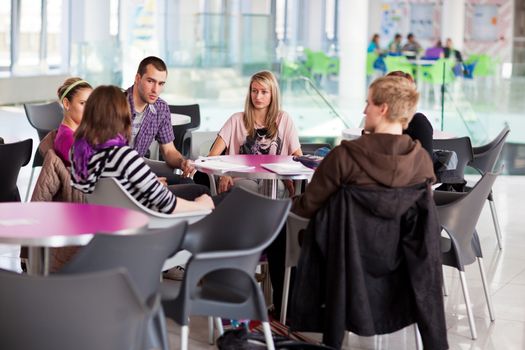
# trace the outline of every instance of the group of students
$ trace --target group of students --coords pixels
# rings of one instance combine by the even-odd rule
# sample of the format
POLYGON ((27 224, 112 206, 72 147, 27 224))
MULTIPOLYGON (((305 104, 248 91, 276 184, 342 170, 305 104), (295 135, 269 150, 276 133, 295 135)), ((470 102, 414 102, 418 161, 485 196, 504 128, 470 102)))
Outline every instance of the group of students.
POLYGON ((428 48, 423 54, 423 48, 415 38, 414 33, 408 33, 405 44, 402 44, 402 34, 396 33, 392 41, 388 45, 387 49, 385 50, 380 47, 380 38, 379 34, 374 34, 367 49, 368 53, 374 52, 380 55, 386 55, 397 56, 404 55, 411 59, 422 54, 425 57, 430 59, 447 58, 453 58, 459 63, 463 62, 462 56, 460 51, 454 48, 453 43, 451 38, 447 38, 444 46, 440 40, 437 41, 435 46, 428 48))
MULTIPOLYGON (((207 188, 193 183, 185 176, 195 172, 192 160, 185 159, 173 145, 173 135, 168 104, 159 97, 167 80, 167 67, 159 57, 147 57, 140 63, 133 86, 124 91, 114 86, 99 86, 94 89, 85 81, 79 78, 69 78, 57 91, 64 108, 64 118, 55 140, 55 149, 66 165, 70 165, 73 187, 85 193, 92 192, 100 178, 114 177, 131 195, 148 208, 166 213, 212 208, 220 203, 220 198, 210 198, 207 188), (143 157, 154 140, 158 141, 167 164, 183 171, 183 175, 170 187, 150 169, 143 157), (199 190, 187 191, 188 187, 198 186, 199 190)), ((364 116, 364 134, 356 140, 344 141, 332 150, 319 165, 304 193, 293 198, 292 212, 304 217, 312 217, 342 185, 401 187, 435 180, 432 162, 429 154, 431 150, 432 128, 424 115, 414 113, 419 96, 412 78, 405 73, 395 72, 377 79, 369 87, 364 116)), ((279 87, 275 76, 268 70, 252 75, 247 92, 244 109, 228 118, 218 134, 208 155, 233 154, 267 154, 302 155, 297 131, 291 117, 281 109, 279 87)), ((276 313, 280 312, 285 250, 285 233, 281 233, 274 243, 268 248, 268 254, 276 313)), ((257 191, 257 182, 221 176, 218 191, 224 195, 235 185, 247 186, 257 191)), ((290 195, 294 195, 293 183, 284 183, 284 188, 290 195)))

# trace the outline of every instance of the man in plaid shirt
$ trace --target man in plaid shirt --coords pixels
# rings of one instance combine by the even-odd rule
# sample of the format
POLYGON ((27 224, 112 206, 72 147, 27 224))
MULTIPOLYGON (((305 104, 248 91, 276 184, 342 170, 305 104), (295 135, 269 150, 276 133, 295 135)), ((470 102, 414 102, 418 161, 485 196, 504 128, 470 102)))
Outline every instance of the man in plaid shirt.
MULTIPOLYGON (((132 132, 130 144, 141 156, 145 156, 150 146, 154 140, 159 141, 160 149, 166 162, 170 167, 181 169, 184 177, 190 174, 195 170, 191 160, 185 159, 175 147, 173 142, 174 137, 170 114, 169 105, 162 99, 158 97, 163 90, 167 79, 167 68, 165 63, 159 57, 149 56, 142 60, 139 65, 133 86, 127 90, 127 96, 131 111, 132 125, 132 132)), ((184 178, 176 177, 175 183, 187 183, 192 181, 184 178)))

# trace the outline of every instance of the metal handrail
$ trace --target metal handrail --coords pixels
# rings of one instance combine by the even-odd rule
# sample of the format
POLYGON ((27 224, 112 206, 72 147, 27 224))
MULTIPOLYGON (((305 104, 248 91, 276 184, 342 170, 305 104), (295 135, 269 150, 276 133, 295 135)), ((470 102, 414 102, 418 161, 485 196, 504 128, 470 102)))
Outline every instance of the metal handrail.
POLYGON ((295 77, 290 80, 302 80, 308 83, 319 96, 328 107, 333 114, 343 123, 346 128, 350 128, 351 127, 345 119, 338 113, 324 94, 315 84, 310 78, 303 76, 298 76, 300 77, 295 77))

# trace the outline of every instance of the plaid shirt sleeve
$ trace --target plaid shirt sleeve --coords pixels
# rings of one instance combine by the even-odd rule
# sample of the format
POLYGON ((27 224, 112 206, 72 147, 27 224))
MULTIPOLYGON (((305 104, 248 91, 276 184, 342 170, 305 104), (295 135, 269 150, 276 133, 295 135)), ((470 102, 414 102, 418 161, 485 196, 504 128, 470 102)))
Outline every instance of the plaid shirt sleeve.
POLYGON ((165 144, 174 142, 174 137, 173 128, 171 122, 171 116, 168 105, 165 101, 158 99, 155 106, 157 112, 158 118, 158 130, 157 134, 154 138, 161 144, 165 144))

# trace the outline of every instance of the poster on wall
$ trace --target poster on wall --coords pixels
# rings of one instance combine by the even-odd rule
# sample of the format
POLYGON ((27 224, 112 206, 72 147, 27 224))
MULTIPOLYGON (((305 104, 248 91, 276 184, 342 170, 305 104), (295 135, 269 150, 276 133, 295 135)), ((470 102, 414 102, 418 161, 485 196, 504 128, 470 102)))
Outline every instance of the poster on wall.
POLYGON ((416 38, 423 39, 433 39, 433 20, 434 4, 411 4, 410 27, 410 32, 414 34, 416 38))
POLYGON ((404 12, 404 3, 395 3, 385 2, 382 4, 381 25, 381 37, 385 39, 389 43, 394 37, 396 33, 403 33, 404 31, 402 25, 404 16, 406 16, 404 12))
POLYGON ((498 20, 498 5, 482 4, 478 4, 473 7, 472 28, 471 39, 478 41, 498 41, 498 32, 497 28, 498 20))

